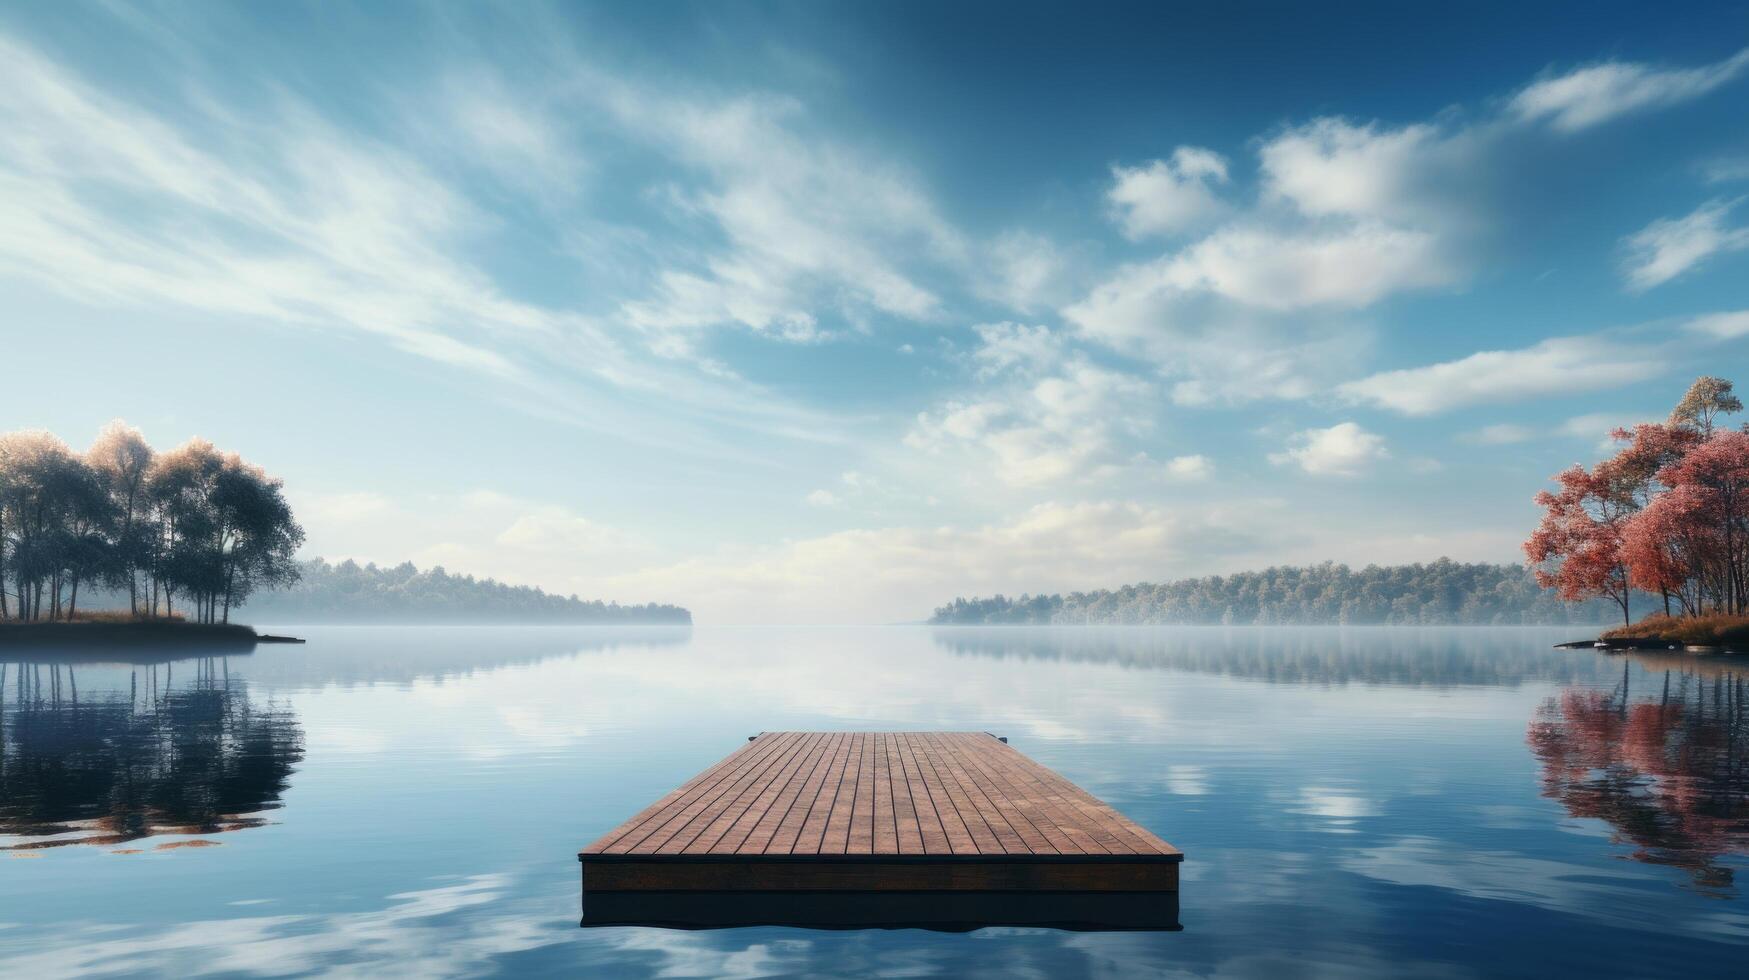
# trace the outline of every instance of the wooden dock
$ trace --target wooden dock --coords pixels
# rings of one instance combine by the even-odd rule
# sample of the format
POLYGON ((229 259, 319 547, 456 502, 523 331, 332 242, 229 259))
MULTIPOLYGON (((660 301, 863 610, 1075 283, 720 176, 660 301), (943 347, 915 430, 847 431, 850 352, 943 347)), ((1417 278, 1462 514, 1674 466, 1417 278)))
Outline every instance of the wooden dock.
MULTIPOLYGON (((698 910, 703 893, 746 896, 804 892, 867 909, 860 895, 910 893, 921 900, 900 907, 939 907, 943 895, 1004 896, 996 907, 1016 908, 1016 894, 1072 896, 1169 895, 1174 926, 1181 852, 1050 770, 985 732, 774 732, 762 734, 580 851, 587 925, 597 910, 618 907, 649 909, 653 894, 688 896, 670 903, 698 910)), ((1051 919, 1049 908, 1021 919, 1051 919)), ((949 902, 949 916, 972 906, 949 902)))

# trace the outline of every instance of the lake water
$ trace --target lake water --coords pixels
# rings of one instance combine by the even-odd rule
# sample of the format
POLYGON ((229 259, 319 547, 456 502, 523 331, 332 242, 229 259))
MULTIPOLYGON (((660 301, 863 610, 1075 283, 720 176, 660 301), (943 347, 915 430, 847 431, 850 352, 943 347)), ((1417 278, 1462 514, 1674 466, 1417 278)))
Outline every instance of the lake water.
POLYGON ((727 976, 870 974, 893 976, 1697 975, 1737 973, 1749 956, 1749 780, 1744 662, 1550 650, 1576 631, 1459 629, 487 628, 305 628, 306 646, 265 646, 248 655, 129 665, 8 660, 0 704, 0 976, 228 974, 727 976), (988 729, 1186 851, 1179 932, 860 930, 579 928, 578 848, 763 729, 988 729))

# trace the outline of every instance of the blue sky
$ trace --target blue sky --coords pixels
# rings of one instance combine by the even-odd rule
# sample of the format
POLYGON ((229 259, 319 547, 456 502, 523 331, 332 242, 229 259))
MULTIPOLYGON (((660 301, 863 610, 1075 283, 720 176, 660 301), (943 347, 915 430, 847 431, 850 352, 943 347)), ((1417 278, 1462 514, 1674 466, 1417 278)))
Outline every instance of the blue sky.
POLYGON ((710 622, 882 622, 914 619, 955 594, 1076 589, 1317 560, 1514 560, 1547 475, 1595 456, 1612 425, 1662 416, 1696 374, 1734 374, 1749 337, 1749 5, 1555 5, 1137 6, 717 4, 574 5, 17 5, 0 12, 0 252, 5 428, 47 427, 82 447, 109 418, 124 417, 163 447, 200 434, 285 478, 317 555, 434 564, 590 596, 682 602, 710 622))

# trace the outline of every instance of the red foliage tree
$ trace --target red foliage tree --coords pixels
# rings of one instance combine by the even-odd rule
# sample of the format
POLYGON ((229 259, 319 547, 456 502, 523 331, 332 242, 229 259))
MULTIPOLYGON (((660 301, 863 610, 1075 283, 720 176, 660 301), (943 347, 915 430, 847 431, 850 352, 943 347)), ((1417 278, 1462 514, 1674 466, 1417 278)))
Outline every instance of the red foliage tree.
POLYGON ((1625 623, 1631 623, 1629 574, 1623 551, 1623 530, 1637 505, 1601 465, 1595 472, 1576 465, 1556 476, 1559 492, 1541 491, 1535 500, 1545 511, 1542 521, 1523 548, 1541 586, 1556 589, 1561 598, 1574 602, 1603 596, 1620 605, 1625 623))
POLYGON ((1577 601, 1605 596, 1621 607, 1625 623, 1631 623, 1631 592, 1636 589, 1662 596, 1666 613, 1702 614, 1749 614, 1749 432, 1721 428, 1717 417, 1743 408, 1725 379, 1701 378, 1692 386, 1667 423, 1641 425, 1613 432, 1622 450, 1590 470, 1577 465, 1556 476, 1559 489, 1536 496, 1545 516, 1523 547, 1541 585, 1556 589, 1562 598, 1577 601))

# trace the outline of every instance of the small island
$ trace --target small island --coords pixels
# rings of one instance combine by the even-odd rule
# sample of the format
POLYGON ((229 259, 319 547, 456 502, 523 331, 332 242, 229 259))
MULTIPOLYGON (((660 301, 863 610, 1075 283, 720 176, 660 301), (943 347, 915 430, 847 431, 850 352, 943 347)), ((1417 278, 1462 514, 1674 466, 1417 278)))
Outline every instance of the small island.
POLYGON ((253 464, 198 437, 161 454, 137 430, 117 420, 106 427, 83 455, 47 431, 0 433, 0 649, 196 646, 206 649, 248 649, 259 643, 303 642, 232 622, 233 611, 255 600, 256 618, 276 622, 504 622, 563 624, 691 624, 689 611, 669 604, 624 605, 585 600, 404 563, 390 568, 296 557, 306 538, 285 496, 283 482, 253 464))

